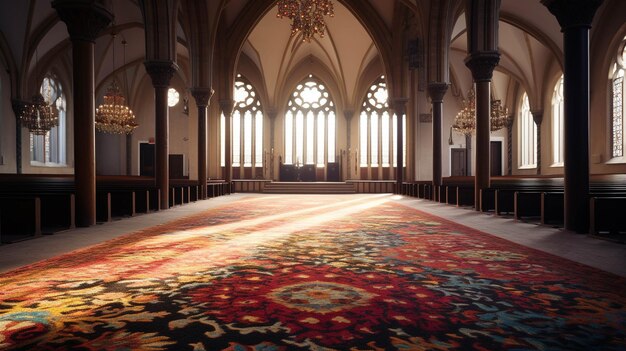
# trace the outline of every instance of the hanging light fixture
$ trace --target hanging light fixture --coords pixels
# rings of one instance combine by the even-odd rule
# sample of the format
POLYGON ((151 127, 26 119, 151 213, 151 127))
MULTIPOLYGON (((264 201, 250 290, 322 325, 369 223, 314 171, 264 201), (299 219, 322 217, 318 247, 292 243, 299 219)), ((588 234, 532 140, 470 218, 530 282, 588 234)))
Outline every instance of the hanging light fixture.
MULTIPOLYGON (((104 96, 104 103, 96 109, 95 124, 97 130, 104 133, 117 134, 131 134, 138 125, 135 120, 135 116, 131 109, 125 104, 125 98, 120 89, 114 77, 104 96)), ((112 33, 113 49, 113 72, 115 72, 115 39, 116 35, 112 33)), ((125 51, 126 41, 123 39, 124 51, 125 56, 125 51)), ((125 57, 124 59, 125 66, 125 57)))
MULTIPOLYGON (((468 98, 463 101, 463 109, 457 113, 452 128, 457 132, 466 136, 470 136, 475 132, 476 126, 476 112, 475 93, 473 87, 468 93, 468 98)), ((490 128, 491 132, 496 131, 508 126, 511 120, 508 112, 508 108, 502 106, 501 100, 491 100, 491 105, 490 128)))
POLYGON ((508 108, 502 106, 501 100, 491 100, 491 132, 499 130, 508 126, 511 120, 508 112, 508 108))
POLYGON ((304 41, 310 42, 314 35, 318 34, 323 38, 325 34, 326 24, 324 20, 324 16, 334 17, 334 9, 331 0, 280 0, 277 4, 278 13, 276 17, 281 18, 286 17, 292 20, 291 27, 291 35, 293 36, 300 32, 304 41))
POLYGON ((476 126, 475 95, 473 87, 468 94, 468 98, 463 100, 463 109, 457 113, 452 128, 457 132, 466 136, 471 135, 475 132, 476 126))
MULTIPOLYGON (((19 117, 22 127, 28 128, 30 132, 36 135, 44 135, 58 124, 58 112, 55 106, 49 104, 40 92, 39 92, 33 96, 31 103, 26 103, 21 110, 19 117)), ((38 55, 36 50, 36 61, 35 70, 37 70, 38 62, 38 55)), ((48 100, 51 100, 51 96, 48 96, 48 100)), ((48 89, 47 93, 50 94, 50 90, 48 89)))

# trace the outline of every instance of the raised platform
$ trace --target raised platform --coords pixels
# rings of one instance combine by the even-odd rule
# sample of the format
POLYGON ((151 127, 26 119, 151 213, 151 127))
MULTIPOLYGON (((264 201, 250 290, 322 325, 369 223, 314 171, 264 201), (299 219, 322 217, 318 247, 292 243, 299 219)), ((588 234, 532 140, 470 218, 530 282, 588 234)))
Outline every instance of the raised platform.
POLYGON ((272 182, 270 183, 266 183, 262 192, 264 193, 283 194, 353 194, 356 192, 354 184, 342 182, 272 182))

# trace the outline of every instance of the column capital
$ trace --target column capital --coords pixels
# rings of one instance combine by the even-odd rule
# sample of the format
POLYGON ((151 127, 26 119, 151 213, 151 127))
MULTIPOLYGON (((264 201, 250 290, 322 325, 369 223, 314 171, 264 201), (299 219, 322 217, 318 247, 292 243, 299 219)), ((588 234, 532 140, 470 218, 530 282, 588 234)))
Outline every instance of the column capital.
POLYGON ((219 102, 220 107, 225 116, 230 117, 234 109, 235 101, 231 99, 220 99, 219 102))
POLYGON ((165 88, 169 87, 171 79, 178 68, 177 64, 171 61, 167 60, 160 61, 156 60, 152 60, 150 61, 145 61, 144 65, 147 72, 150 76, 152 80, 152 83, 155 88, 165 88))
POLYGON ((434 102, 443 102, 443 99, 448 89, 448 83, 442 82, 430 82, 428 85, 428 93, 433 103, 434 102))
POLYGON ((397 98, 394 98, 392 101, 393 108, 395 112, 397 115, 401 115, 405 114, 406 110, 406 105, 409 99, 405 97, 401 97, 397 98))
POLYGON ((465 61, 466 66, 471 70, 474 81, 478 82, 481 81, 490 81, 492 78, 494 68, 498 65, 500 57, 499 51, 480 51, 469 54, 466 58, 465 61))
POLYGON ((53 0, 52 6, 56 11, 62 21, 66 24, 71 40, 89 41, 93 43, 101 31, 109 25, 113 19, 114 15, 103 5, 93 0, 53 0))
POLYGON ((543 118, 543 110, 533 110, 531 111, 530 111, 533 117, 534 122, 539 126, 540 125, 541 125, 543 118))
POLYGON ((266 110, 266 113, 269 118, 273 120, 274 119, 277 117, 277 110, 273 108, 270 108, 266 110))
POLYGON ((347 121, 349 122, 352 118, 354 115, 354 110, 348 109, 346 110, 344 110, 343 113, 346 120, 347 121))
POLYGON ((202 87, 196 87, 191 89, 191 93, 195 100, 197 106, 200 107, 207 107, 209 104, 210 100, 214 93, 214 90, 210 88, 202 87))
POLYGON ((547 7, 550 12, 555 16, 562 30, 573 27, 590 27, 594 16, 598 8, 602 4, 603 0, 541 0, 542 4, 547 7))

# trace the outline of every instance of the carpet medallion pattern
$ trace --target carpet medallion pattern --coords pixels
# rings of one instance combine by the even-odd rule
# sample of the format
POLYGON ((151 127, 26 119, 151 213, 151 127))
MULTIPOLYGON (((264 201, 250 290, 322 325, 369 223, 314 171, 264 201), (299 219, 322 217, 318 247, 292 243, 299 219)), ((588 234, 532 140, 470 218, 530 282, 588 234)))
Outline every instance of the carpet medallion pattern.
POLYGON ((319 196, 276 196, 247 198, 186 218, 151 228, 75 252, 0 275, 0 350, 188 350, 192 351, 225 350, 474 350, 626 350, 626 279, 515 244, 407 207, 387 195, 319 196))

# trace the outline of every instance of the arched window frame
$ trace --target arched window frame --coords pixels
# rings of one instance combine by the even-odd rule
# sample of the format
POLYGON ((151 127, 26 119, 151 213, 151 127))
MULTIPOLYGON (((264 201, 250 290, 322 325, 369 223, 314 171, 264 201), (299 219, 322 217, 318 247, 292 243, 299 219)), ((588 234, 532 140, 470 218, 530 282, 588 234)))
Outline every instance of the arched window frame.
MULTIPOLYGON (((394 112, 391 116, 388 101, 388 93, 384 76, 380 76, 369 88, 363 101, 359 119, 359 138, 360 152, 359 161, 360 167, 397 167, 397 159, 395 156, 397 153, 397 116, 394 112)), ((406 116, 402 115, 403 131, 403 165, 406 166, 406 116)))
POLYGON ((48 104, 55 106, 58 113, 58 124, 43 135, 37 135, 30 132, 30 164, 36 166, 65 166, 67 162, 67 101, 60 80, 56 78, 53 74, 47 74, 42 81, 40 88, 40 92, 48 104))
POLYGON ((298 84, 290 96, 284 116, 284 136, 285 146, 283 163, 300 165, 309 164, 321 168, 336 161, 336 115, 334 102, 326 86, 319 80, 311 75, 298 84))
POLYGON ((557 167, 563 166, 564 162, 564 106, 563 83, 564 76, 561 75, 554 88, 552 100, 552 152, 553 162, 552 166, 557 167))
POLYGON ((537 128, 531 113, 529 104, 528 95, 524 93, 521 100, 521 106, 520 110, 518 135, 519 137, 519 157, 520 169, 528 169, 537 167, 537 128))
MULTIPOLYGON (((261 102, 259 96, 254 87, 247 79, 238 74, 234 86, 234 97, 235 103, 232 115, 232 167, 242 167, 246 168, 255 167, 263 167, 263 123, 264 116, 261 102)), ((220 131, 221 139, 220 152, 221 166, 225 167, 225 117, 222 112, 220 122, 220 131)))
POLYGON ((609 148, 612 162, 625 162, 626 160, 624 153, 625 144, 624 135, 626 131, 624 120, 626 113, 626 109, 624 105, 624 100, 626 96, 625 86, 626 64, 626 37, 624 37, 618 48, 613 64, 611 66, 610 79, 610 83, 611 103, 609 111, 609 120, 610 130, 609 135, 610 143, 609 148))

